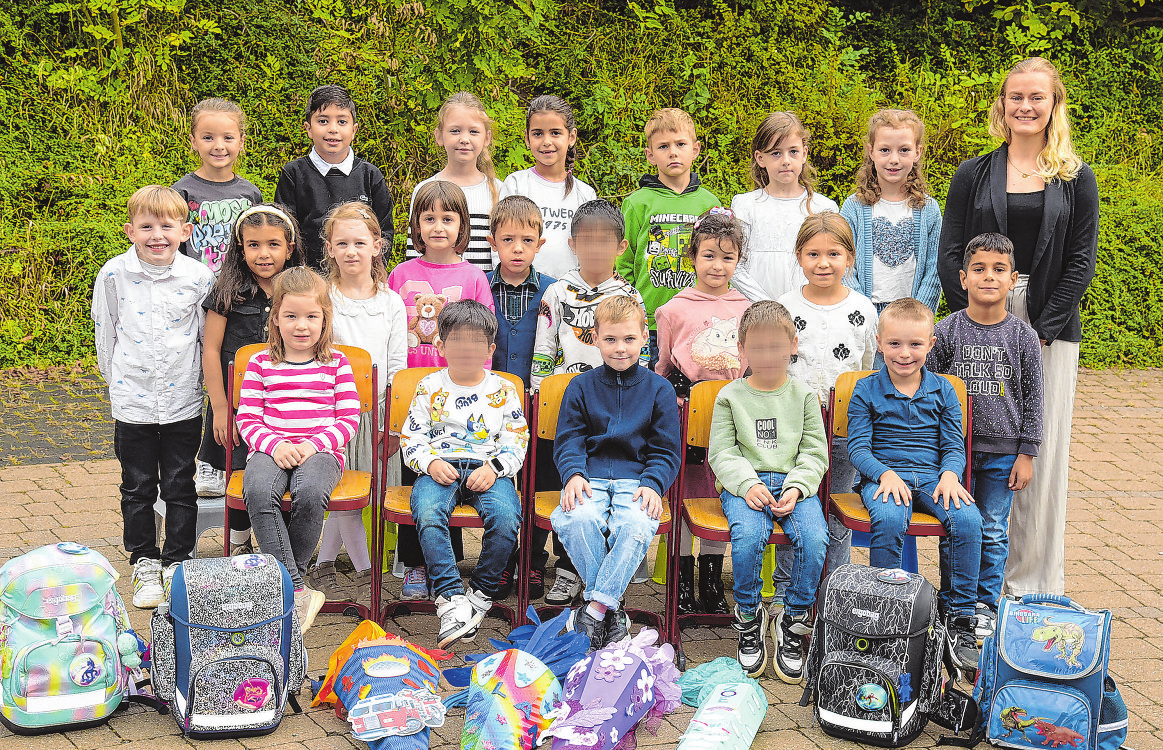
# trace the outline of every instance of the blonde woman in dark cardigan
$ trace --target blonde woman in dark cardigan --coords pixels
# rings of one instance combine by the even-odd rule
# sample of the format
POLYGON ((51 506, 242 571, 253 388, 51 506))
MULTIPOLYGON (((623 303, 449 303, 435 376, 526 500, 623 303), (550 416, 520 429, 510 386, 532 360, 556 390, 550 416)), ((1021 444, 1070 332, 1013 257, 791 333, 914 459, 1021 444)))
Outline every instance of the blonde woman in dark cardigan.
MULTIPOLYGON (((1044 371, 1045 414, 1044 437, 1029 484, 1016 494, 1010 518, 1010 553, 1003 591, 1010 594, 1064 593, 1064 545, 1071 423, 1081 338, 1079 304, 1095 272, 1099 221, 1099 197, 1094 173, 1073 151, 1065 90, 1055 66, 1043 58, 1029 58, 1012 67, 990 112, 990 134, 1005 141, 996 151, 962 162, 951 183, 945 208, 940 245, 940 270, 943 289, 951 311, 966 307, 967 299, 958 274, 967 242, 982 232, 997 232, 1010 238, 1014 245, 1020 279, 1009 300, 1010 311, 1032 325, 1041 340, 1044 371)), ((1016 490, 1020 478, 1010 476, 1016 490)))

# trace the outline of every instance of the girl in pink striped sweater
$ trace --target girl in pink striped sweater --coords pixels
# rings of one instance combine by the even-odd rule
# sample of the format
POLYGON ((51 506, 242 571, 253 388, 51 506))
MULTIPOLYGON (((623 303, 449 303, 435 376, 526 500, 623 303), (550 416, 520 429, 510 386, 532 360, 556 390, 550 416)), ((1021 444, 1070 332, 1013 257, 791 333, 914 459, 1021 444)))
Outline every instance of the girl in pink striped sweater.
POLYGON ((352 369, 344 354, 333 349, 332 306, 326 281, 308 267, 296 267, 283 272, 275 278, 270 317, 270 347, 251 358, 244 376, 236 418, 239 434, 250 448, 243 483, 243 495, 260 550, 272 555, 286 567, 295 586, 295 602, 302 630, 306 632, 324 602, 324 594, 306 587, 303 580, 321 533, 325 511, 345 465, 344 447, 354 436, 359 425, 360 403, 352 369), (289 491, 291 496, 289 523, 280 511, 283 495, 289 491))

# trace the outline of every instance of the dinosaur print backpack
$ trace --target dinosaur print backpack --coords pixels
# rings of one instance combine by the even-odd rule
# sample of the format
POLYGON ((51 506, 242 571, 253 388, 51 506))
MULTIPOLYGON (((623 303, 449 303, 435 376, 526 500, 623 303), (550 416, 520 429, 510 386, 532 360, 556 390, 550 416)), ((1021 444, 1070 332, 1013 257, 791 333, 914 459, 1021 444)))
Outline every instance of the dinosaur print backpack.
POLYGON ((974 693, 980 712, 980 720, 969 743, 952 741, 944 744, 972 745, 982 739, 999 746, 1022 748, 1069 748, 1073 750, 1118 750, 1127 734, 1127 712, 1114 681, 1107 674, 1112 616, 1108 610, 1086 610, 1065 597, 1052 595, 1028 595, 1020 599, 1004 598, 998 615, 996 633, 985 641, 980 662, 980 675, 974 693))

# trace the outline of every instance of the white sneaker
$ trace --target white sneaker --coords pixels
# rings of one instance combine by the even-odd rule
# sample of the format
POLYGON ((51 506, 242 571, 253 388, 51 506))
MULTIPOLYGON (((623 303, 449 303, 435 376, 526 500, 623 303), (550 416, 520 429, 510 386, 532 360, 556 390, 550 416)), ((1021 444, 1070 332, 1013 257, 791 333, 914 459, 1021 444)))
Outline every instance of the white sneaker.
POLYGON ((165 567, 162 574, 163 601, 170 601, 172 580, 181 563, 174 563, 165 567))
POLYGON ((218 497, 225 495, 225 472, 217 470, 206 462, 196 461, 197 465, 195 477, 196 490, 198 497, 218 497))
POLYGON ((325 595, 319 591, 305 587, 295 592, 294 597, 296 610, 299 618, 301 633, 307 632, 326 600, 325 595))
POLYGON ((472 608, 472 616, 473 624, 472 629, 462 636, 462 640, 466 641, 470 641, 475 637, 480 625, 491 609, 493 605, 492 599, 482 592, 470 586, 466 592, 465 597, 472 608))
POLYGON ((147 558, 141 558, 135 563, 132 578, 133 594, 132 603, 135 607, 143 609, 155 609, 163 599, 164 593, 161 561, 147 558))
POLYGON ((440 624, 438 636, 438 648, 444 649, 478 627, 483 615, 477 618, 472 604, 464 594, 453 594, 450 598, 440 594, 436 599, 436 609, 440 624))

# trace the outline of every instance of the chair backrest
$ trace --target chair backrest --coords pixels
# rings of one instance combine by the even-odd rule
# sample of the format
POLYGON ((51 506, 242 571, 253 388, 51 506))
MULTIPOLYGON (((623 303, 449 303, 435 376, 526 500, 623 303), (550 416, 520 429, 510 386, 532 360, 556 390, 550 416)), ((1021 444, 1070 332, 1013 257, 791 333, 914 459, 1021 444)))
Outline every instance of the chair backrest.
MULTIPOLYGON (((362 348, 346 345, 335 345, 335 349, 341 351, 347 358, 351 366, 360 402, 360 413, 369 412, 375 400, 372 378, 373 363, 370 354, 362 348)), ((269 348, 267 343, 261 343, 242 346, 235 355, 231 402, 232 408, 237 408, 242 384, 248 363, 254 355, 269 348)))
POLYGON ((536 432, 536 437, 541 439, 554 440, 556 435, 558 418, 565 391, 570 381, 575 377, 577 373, 561 373, 548 376, 541 381, 537 395, 538 401, 536 432))
POLYGON ((732 382, 731 380, 712 380, 696 383, 691 388, 687 403, 686 443, 690 446, 704 448, 708 448, 711 422, 715 402, 722 388, 732 382))
MULTIPOLYGON (((425 377, 444 368, 434 367, 413 367, 399 371, 393 376, 390 387, 389 431, 396 433, 401 433, 419 382, 425 377)), ((494 371, 493 372, 511 383, 522 396, 522 411, 527 412, 524 394, 524 384, 520 377, 509 373, 494 371)))
MULTIPOLYGON (((848 409, 850 404, 852 393, 857 382, 865 377, 873 375, 878 371, 855 371, 842 373, 837 379, 834 389, 832 416, 833 435, 846 438, 848 434, 848 409)), ((965 382, 956 376, 945 374, 940 374, 952 384, 958 396, 962 414, 962 430, 965 437, 969 422, 969 402, 965 382)))

